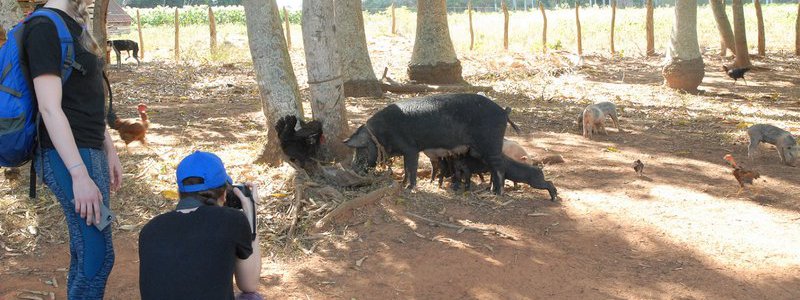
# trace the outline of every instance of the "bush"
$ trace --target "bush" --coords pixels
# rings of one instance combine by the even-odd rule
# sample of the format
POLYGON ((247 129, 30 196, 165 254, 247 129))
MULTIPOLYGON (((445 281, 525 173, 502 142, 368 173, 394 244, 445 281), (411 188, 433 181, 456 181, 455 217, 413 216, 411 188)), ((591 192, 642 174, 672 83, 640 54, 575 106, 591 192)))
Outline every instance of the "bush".
MULTIPOLYGON (((175 8, 158 6, 154 8, 139 9, 142 26, 155 26, 170 25, 174 24, 174 14, 175 8)), ((180 25, 206 25, 209 23, 207 6, 187 6, 179 9, 180 25)), ((223 6, 213 8, 217 24, 239 24, 244 25, 246 20, 244 10, 242 6, 223 6)), ((301 20, 301 11, 289 11, 289 21, 293 24, 300 24, 301 20)), ((136 15, 136 8, 127 7, 126 10, 132 17, 136 15)), ((135 17, 133 23, 134 27, 136 23, 135 17)), ((281 17, 283 20, 283 13, 281 10, 281 17)))

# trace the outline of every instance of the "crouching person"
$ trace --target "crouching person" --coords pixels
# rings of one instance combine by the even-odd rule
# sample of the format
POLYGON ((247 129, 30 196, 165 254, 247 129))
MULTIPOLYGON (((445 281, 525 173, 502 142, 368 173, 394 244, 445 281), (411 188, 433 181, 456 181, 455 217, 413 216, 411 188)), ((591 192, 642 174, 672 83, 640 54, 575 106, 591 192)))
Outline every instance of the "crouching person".
POLYGON ((255 234, 255 201, 258 197, 256 186, 248 184, 253 199, 249 198, 238 188, 231 188, 232 183, 220 158, 213 154, 199 151, 184 158, 177 167, 177 181, 180 199, 175 210, 157 216, 144 226, 140 234, 139 243, 140 273, 140 291, 142 299, 263 299, 257 292, 261 263, 259 241, 255 234), (240 202, 241 210, 231 208, 231 203, 226 203, 226 193, 234 193, 240 202), (234 298, 233 283, 234 275, 238 287, 243 293, 234 298))

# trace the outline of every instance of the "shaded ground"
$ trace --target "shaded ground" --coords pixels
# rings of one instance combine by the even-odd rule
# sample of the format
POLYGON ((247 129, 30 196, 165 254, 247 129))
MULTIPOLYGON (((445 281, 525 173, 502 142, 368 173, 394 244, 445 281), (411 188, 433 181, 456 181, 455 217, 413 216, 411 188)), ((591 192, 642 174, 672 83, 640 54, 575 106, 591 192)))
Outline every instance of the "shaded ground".
MULTIPOLYGON (((263 293, 273 298, 358 299, 402 299, 477 298, 481 299, 566 298, 800 299, 800 190, 798 169, 779 164, 774 147, 762 146, 762 154, 750 163, 746 158, 745 125, 767 121, 800 135, 800 102, 798 96, 800 61, 789 57, 754 61, 767 69, 753 72, 746 85, 733 85, 717 67, 722 63, 717 57, 706 57, 706 77, 700 95, 685 95, 661 88, 660 59, 587 57, 582 68, 576 68, 567 55, 547 57, 505 54, 492 57, 463 56, 465 79, 475 84, 496 86, 489 96, 504 106, 513 106, 512 119, 523 127, 523 135, 508 134, 535 157, 555 153, 563 155, 567 163, 545 167, 546 174, 559 188, 561 202, 549 202, 546 192, 522 187, 497 198, 482 190, 486 183, 467 194, 441 190, 426 180, 414 194, 406 192, 359 211, 348 222, 326 233, 286 242, 275 230, 287 199, 286 168, 249 167, 263 140, 263 119, 250 65, 175 67, 152 62, 139 68, 115 69, 112 75, 121 116, 132 117, 136 103, 147 102, 153 124, 147 138, 153 143, 149 149, 134 144, 122 155, 126 184, 111 206, 121 215, 115 234, 117 261, 108 286, 108 299, 137 299, 138 264, 136 246, 137 231, 148 218, 172 208, 173 171, 179 158, 196 148, 220 152, 237 181, 256 180, 265 188, 259 219, 264 245, 263 293), (623 134, 609 128, 609 135, 588 140, 582 137, 574 119, 586 104, 606 100, 621 105, 623 134), (738 186, 721 157, 728 152, 764 175, 755 185, 762 192, 734 195, 738 186), (503 232, 504 236, 437 227, 410 216, 408 212, 444 222, 490 228, 503 232), (645 162, 645 177, 637 177, 629 166, 637 158, 645 162)), ((12 299, 23 290, 54 291, 63 300, 67 259, 63 217, 49 194, 35 201, 23 200, 27 180, 23 180, 0 188, 8 215, 0 217, 2 238, 0 299, 12 299), (59 289, 44 284, 55 276, 59 289)), ((372 53, 376 68, 389 66, 394 79, 403 79, 402 58, 411 46, 399 43, 397 48, 372 53)), ((349 99, 352 125, 363 122, 372 112, 399 97, 384 99, 349 99)), ((304 66, 297 64, 296 71, 302 85, 305 79, 304 66)))

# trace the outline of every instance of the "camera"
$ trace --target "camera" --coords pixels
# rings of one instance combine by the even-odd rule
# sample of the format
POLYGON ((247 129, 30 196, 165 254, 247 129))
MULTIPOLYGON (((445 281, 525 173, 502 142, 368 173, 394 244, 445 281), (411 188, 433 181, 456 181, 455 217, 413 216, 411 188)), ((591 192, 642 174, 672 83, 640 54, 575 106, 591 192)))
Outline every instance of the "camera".
POLYGON ((239 189, 245 197, 250 198, 253 202, 252 196, 252 192, 249 187, 243 184, 235 184, 237 185, 232 185, 228 192, 226 193, 226 197, 224 205, 227 207, 238 209, 243 209, 242 204, 240 199, 236 195, 233 191, 233 189, 239 189))

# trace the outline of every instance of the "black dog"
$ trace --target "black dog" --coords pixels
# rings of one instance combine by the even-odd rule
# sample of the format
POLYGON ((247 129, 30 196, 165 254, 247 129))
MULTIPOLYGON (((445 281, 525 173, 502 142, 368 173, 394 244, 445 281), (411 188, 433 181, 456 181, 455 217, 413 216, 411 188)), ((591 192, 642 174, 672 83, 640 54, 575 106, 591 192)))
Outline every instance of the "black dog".
POLYGON ((126 60, 131 58, 131 50, 134 54, 132 55, 137 62, 138 66, 140 62, 138 57, 139 47, 138 43, 130 40, 108 40, 107 43, 107 47, 114 50, 116 54, 117 60, 117 66, 121 65, 121 51, 126 51, 128 55, 126 60))

